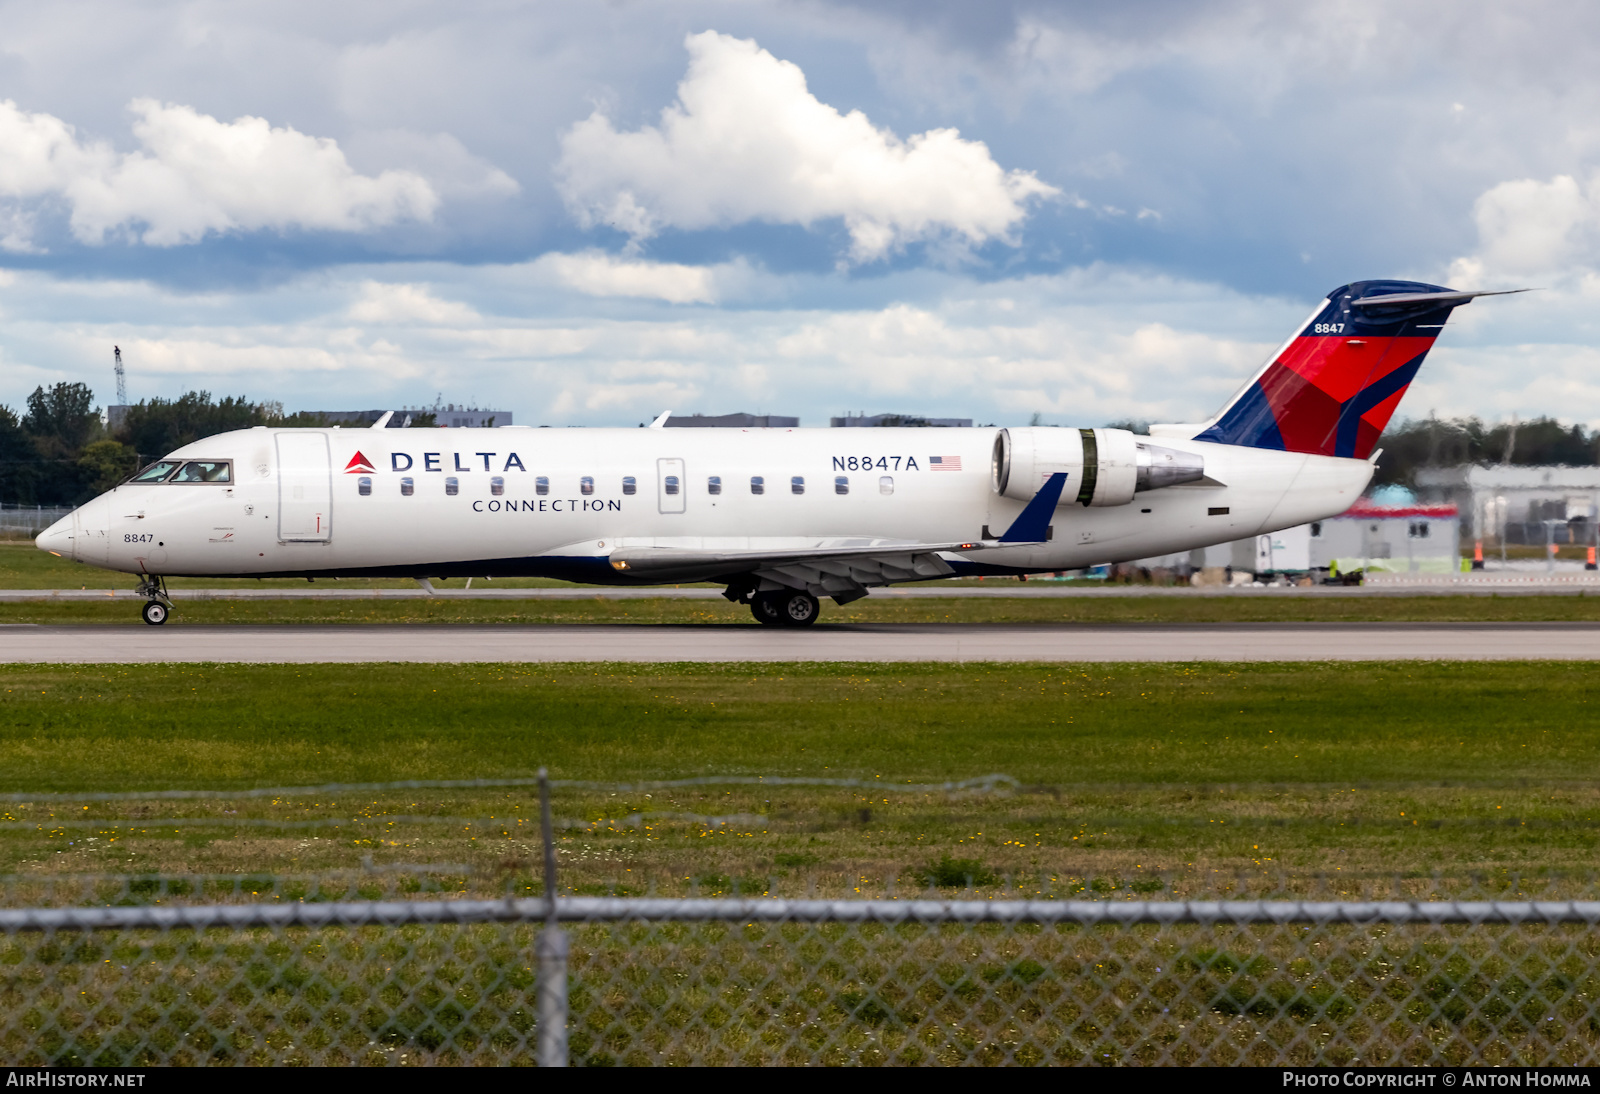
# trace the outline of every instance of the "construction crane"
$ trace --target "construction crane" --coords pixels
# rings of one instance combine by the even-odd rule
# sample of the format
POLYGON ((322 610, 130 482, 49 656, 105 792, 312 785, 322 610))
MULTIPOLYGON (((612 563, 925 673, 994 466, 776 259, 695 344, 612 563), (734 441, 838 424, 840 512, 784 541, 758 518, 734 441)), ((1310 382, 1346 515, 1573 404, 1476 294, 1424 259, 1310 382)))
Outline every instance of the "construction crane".
POLYGON ((126 379, 120 347, 114 345, 114 368, 116 380, 116 386, 117 404, 127 406, 126 379))

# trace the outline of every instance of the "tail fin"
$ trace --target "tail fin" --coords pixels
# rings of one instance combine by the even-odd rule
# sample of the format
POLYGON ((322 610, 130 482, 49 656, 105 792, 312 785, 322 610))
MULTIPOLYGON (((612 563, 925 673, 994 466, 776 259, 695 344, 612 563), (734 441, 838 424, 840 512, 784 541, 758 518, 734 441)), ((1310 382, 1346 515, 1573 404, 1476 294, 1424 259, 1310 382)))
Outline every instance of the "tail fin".
POLYGON ((1196 434, 1194 439, 1259 448, 1367 459, 1454 307, 1491 293, 1459 291, 1408 281, 1365 281, 1343 286, 1331 292, 1306 323, 1220 413, 1196 434))

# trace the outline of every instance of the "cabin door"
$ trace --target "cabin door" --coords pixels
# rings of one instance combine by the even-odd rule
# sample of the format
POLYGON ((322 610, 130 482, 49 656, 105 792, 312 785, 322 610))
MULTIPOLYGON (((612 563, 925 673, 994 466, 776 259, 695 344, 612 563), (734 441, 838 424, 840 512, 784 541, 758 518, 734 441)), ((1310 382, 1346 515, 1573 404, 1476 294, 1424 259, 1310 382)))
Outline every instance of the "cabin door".
POLYGON ((659 512, 664 514, 677 513, 684 513, 686 509, 686 479, 683 459, 663 458, 658 460, 658 496, 659 512))
POLYGON ((294 432, 277 434, 278 477, 279 541, 325 543, 331 541, 331 465, 327 435, 319 432, 294 432))

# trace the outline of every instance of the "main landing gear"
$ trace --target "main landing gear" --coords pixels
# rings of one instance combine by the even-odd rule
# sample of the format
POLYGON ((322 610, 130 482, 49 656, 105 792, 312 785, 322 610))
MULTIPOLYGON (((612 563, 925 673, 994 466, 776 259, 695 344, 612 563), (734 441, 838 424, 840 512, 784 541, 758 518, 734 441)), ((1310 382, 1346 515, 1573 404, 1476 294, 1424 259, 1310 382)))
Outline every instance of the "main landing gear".
POLYGON ((812 625, 820 615, 820 603, 816 597, 802 590, 785 589, 774 591, 757 593, 751 603, 752 614, 761 624, 796 627, 804 627, 812 625))
POLYGON ((147 598, 146 602, 142 610, 142 617, 147 624, 157 626, 165 623, 172 609, 172 605, 164 584, 164 579, 158 576, 146 576, 136 588, 136 593, 147 598))

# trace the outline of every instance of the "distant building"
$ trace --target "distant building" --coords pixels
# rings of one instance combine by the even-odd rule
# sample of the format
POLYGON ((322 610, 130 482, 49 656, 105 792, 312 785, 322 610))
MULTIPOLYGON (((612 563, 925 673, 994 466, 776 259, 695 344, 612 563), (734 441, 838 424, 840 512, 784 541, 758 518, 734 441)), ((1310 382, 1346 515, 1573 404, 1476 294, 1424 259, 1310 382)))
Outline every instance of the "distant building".
POLYGON ((1467 542, 1478 540, 1496 544, 1544 544, 1553 535, 1556 543, 1594 543, 1596 517, 1600 514, 1600 466, 1484 466, 1466 465, 1448 468, 1421 468, 1417 473, 1418 494, 1424 499, 1455 504, 1466 517, 1464 531, 1467 542))
MULTIPOLYGON (((440 427, 461 428, 487 428, 514 424, 512 411, 460 407, 450 404, 442 407, 426 407, 397 409, 388 423, 388 428, 402 428, 410 425, 417 414, 430 413, 435 414, 435 424, 440 427)), ((331 425, 354 426, 371 426, 388 411, 376 409, 353 411, 308 411, 304 413, 319 415, 331 425)))
POLYGON ((1172 555, 1140 560, 1138 565, 1190 573, 1230 568, 1235 572, 1259 575, 1298 574, 1335 568, 1342 572, 1360 570, 1445 573, 1460 570, 1460 515, 1456 506, 1447 504, 1379 505, 1364 499, 1338 517, 1172 555))
MULTIPOLYGON (((1341 571, 1357 569, 1415 572, 1456 572, 1460 567, 1460 516, 1457 506, 1449 504, 1420 504, 1408 506, 1381 506, 1363 500, 1341 515, 1300 527, 1306 529, 1311 568, 1326 568, 1336 563, 1341 571)), ((1276 533, 1279 538, 1299 529, 1276 533)), ((1259 536, 1257 540, 1270 540, 1272 536, 1259 536)))
POLYGON ((723 415, 711 416, 698 414, 682 416, 672 415, 664 424, 664 428, 795 428, 799 426, 799 418, 775 415, 757 415, 745 413, 733 413, 723 415))
POLYGON ((830 425, 835 428, 848 427, 945 427, 968 428, 973 425, 973 419, 943 418, 931 418, 914 415, 890 414, 871 415, 847 415, 843 417, 834 417, 830 419, 830 425))
POLYGON ((109 431, 114 432, 121 428, 125 421, 128 413, 131 408, 130 405, 120 404, 115 404, 106 406, 106 426, 109 431))

